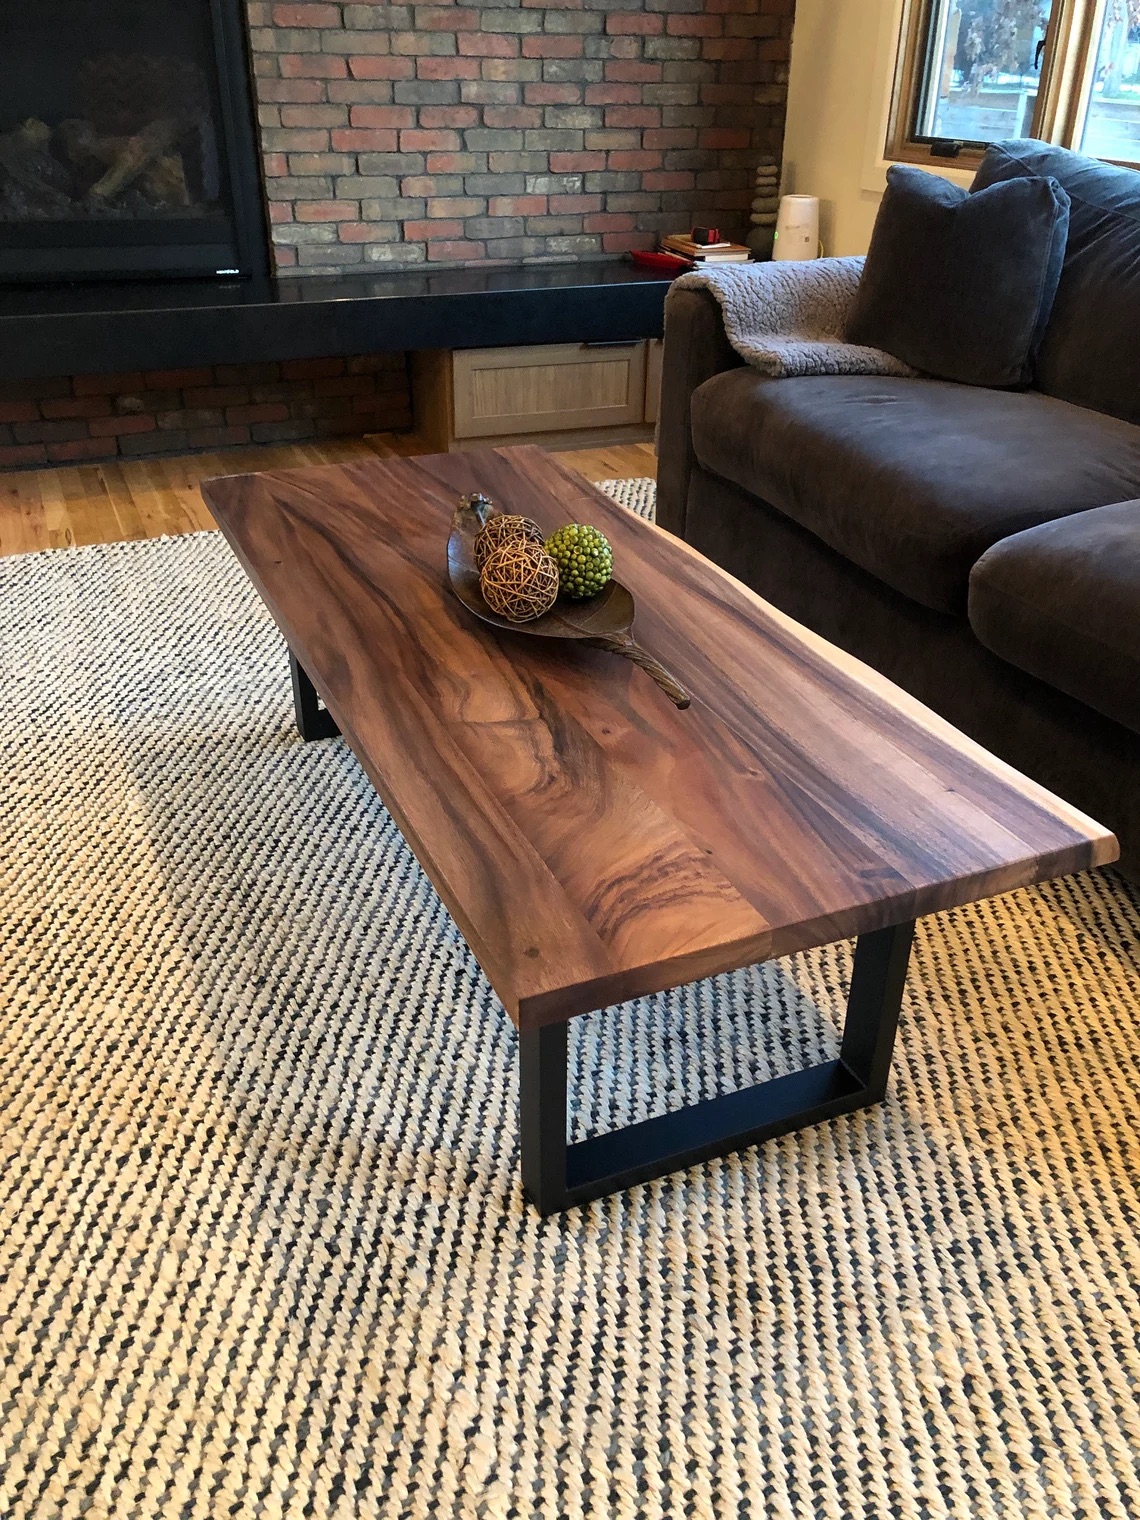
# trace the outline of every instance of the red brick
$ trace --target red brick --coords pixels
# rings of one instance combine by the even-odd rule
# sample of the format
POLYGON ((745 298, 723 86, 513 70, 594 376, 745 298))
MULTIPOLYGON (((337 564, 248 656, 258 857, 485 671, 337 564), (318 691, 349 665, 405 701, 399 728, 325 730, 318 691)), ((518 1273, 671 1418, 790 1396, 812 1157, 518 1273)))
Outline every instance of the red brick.
POLYGON ((314 393, 320 397, 337 397, 341 398, 360 396, 374 393, 373 381, 367 376, 346 375, 338 377, 331 377, 317 380, 314 385, 314 393))
POLYGON ((606 81, 631 82, 660 82, 663 74, 662 66, 658 63, 619 60, 607 61, 604 67, 606 81))
POLYGON ((415 76, 415 60, 408 57, 395 57, 368 55, 354 55, 348 58, 348 68, 354 80, 406 80, 415 76))
POLYGON ((653 35, 661 33, 664 28, 664 17, 660 14, 636 12, 618 12, 609 14, 606 21, 606 30, 610 35, 627 34, 653 35))
POLYGON ((425 128, 451 127, 460 129, 477 126, 479 122, 479 110, 473 106, 448 105, 446 106, 422 106, 419 111, 420 125, 425 128))
POLYGON ((455 239, 462 238, 464 228, 462 220, 441 220, 426 220, 404 221, 403 226, 405 241, 418 242, 431 238, 446 239, 455 239))
POLYGON ((324 98, 324 88, 319 80, 307 79, 276 79, 269 78, 261 80, 257 87, 257 95, 260 100, 266 102, 311 103, 321 102, 324 98))
POLYGON ((0 446, 0 468, 7 468, 46 464, 48 460, 46 446, 41 444, 32 444, 19 446, 0 446))
POLYGON ((273 19, 276 26, 284 28, 338 28, 343 21, 339 6, 329 3, 294 3, 292 4, 276 4, 273 8, 273 19))
POLYGON ((397 132, 393 130, 365 129, 350 128, 332 131, 331 140, 333 150, 339 152, 397 151, 398 142, 397 132))
POLYGON ((650 127, 659 127, 661 123, 661 108, 622 105, 607 108, 605 112, 605 127, 650 127))
POLYGON ((695 148, 697 140, 697 130, 692 128, 656 128, 647 130, 643 133, 642 144, 645 149, 695 148))
POLYGON ((584 216, 583 229, 586 233, 597 233, 626 232, 635 230, 636 220, 633 215, 622 213, 598 213, 584 216))
POLYGON ((340 56, 310 53, 303 54, 281 54, 279 60, 281 75, 286 78, 345 78, 348 72, 345 58, 340 56))
MULTIPOLYGON (((43 417, 49 419, 61 419, 84 418, 107 415, 111 412, 111 402, 108 396, 90 396, 69 398, 46 399, 39 404, 43 417)), ((0 405, 0 420, 4 420, 3 415, 5 408, 0 405)))
POLYGON ((113 395, 146 389, 142 372, 132 372, 110 375, 96 376, 86 375, 76 376, 73 381, 73 387, 76 395, 113 395))
POLYGON ((214 427, 191 430, 186 434, 189 445, 196 448, 219 448, 242 445, 250 442, 252 436, 247 425, 232 425, 224 427, 214 427))
POLYGON ((101 438, 88 438, 59 443, 49 444, 47 450, 49 460, 53 463, 67 463, 102 458, 113 457, 116 452, 116 445, 113 440, 101 438))
POLYGON ((287 176, 289 172, 287 158, 283 153, 274 152, 263 154, 262 159, 264 169, 266 176, 271 178, 287 176))
POLYGON ((230 407, 226 409, 225 417, 228 424, 250 424, 259 422, 285 421, 289 416, 289 409, 287 405, 279 403, 277 404, 259 404, 230 407))
POLYGON ((484 110, 484 119, 486 127, 507 129, 528 128, 538 128, 542 126, 542 111, 536 107, 506 106, 501 107, 487 106, 484 110))
POLYGON ((286 361, 282 365, 282 374, 284 379, 301 380, 317 380, 343 375, 345 363, 344 358, 328 357, 286 361))
POLYGON ((207 367, 146 372, 144 376, 145 389, 178 389, 188 386, 198 386, 211 384, 214 378, 213 370, 207 367))
POLYGON ((527 104, 535 105, 558 104, 578 104, 582 97, 581 87, 573 84, 553 83, 529 83, 524 85, 524 99, 527 104))
POLYGON ((403 152, 432 151, 458 151, 462 145, 459 135, 455 131, 439 129, 435 130, 405 130, 400 133, 399 149, 403 152))
POLYGON ((627 252, 633 249, 653 248, 656 240, 652 233, 640 232, 611 232, 603 235, 602 244, 604 252, 627 252))
POLYGON ((284 128, 325 128, 343 125, 345 118, 344 107, 333 104, 304 104, 302 105, 284 105, 281 109, 281 123, 284 128))
POLYGON ((634 105, 642 103, 642 92, 636 84, 607 83, 609 84, 588 84, 585 91, 585 104, 590 105, 627 104, 634 105))
POLYGON ((702 149, 716 149, 720 150, 745 149, 751 146, 751 132, 745 128, 734 128, 714 127, 701 130, 698 137, 698 146, 702 149))
POLYGON ((49 421, 38 419, 31 422, 13 424, 11 430, 12 441, 17 444, 34 444, 70 441, 88 436, 88 420, 55 420, 49 421))
POLYGON ((243 404, 249 401, 248 389, 244 386, 231 387, 217 386, 186 388, 183 398, 185 406, 189 408, 208 407, 222 407, 243 404))
POLYGON ((459 33, 457 41, 460 56, 511 58, 518 56, 520 49, 518 38, 511 34, 481 33, 459 33))
POLYGON ((508 216, 542 215, 547 213, 547 197, 539 195, 521 195, 491 197, 487 214, 493 217, 508 216))
POLYGON ((305 152, 313 152, 318 153, 324 151, 328 148, 329 135, 327 131, 295 129, 289 129, 288 151, 293 154, 305 152))
POLYGON ((338 224, 338 238, 341 243, 359 243, 391 241, 390 231, 383 226, 373 222, 346 221, 338 224))
POLYGON ((455 153, 444 152, 427 154, 426 167, 429 177, 439 175, 472 172, 469 161, 471 156, 463 152, 455 153))
POLYGON ((613 170, 646 170, 661 169, 663 162, 663 153, 643 150, 614 150, 608 154, 608 167, 613 170))
POLYGON ((695 183, 695 174, 688 171, 651 171, 644 174, 642 182, 643 189, 650 192, 659 191, 688 190, 693 188, 695 183))
POLYGON ((554 215, 591 212, 599 212, 602 207, 602 197, 598 195, 575 194, 551 195, 549 203, 549 214, 554 215))
POLYGON ((427 256, 429 261, 465 261, 486 258, 486 247, 482 241, 452 241, 429 242, 427 246, 427 256))
POLYGON ((350 111, 350 123, 353 128, 398 128, 416 125, 413 108, 406 106, 380 105, 354 105, 350 111))
POLYGON ((415 29, 422 32, 443 31, 456 33, 477 30, 480 24, 480 16, 477 10, 452 6, 415 6, 415 29))
POLYGON ((575 58, 584 56, 584 41, 581 35, 534 35, 523 35, 522 42, 522 55, 528 58, 575 58))
POLYGON ((551 152, 550 163, 551 173, 572 173, 602 171, 606 169, 606 153, 599 151, 589 151, 585 152, 551 152))
POLYGON ((416 61, 416 73, 418 78, 426 80, 478 79, 480 72, 480 65, 476 58, 421 56, 416 61))
MULTIPOLYGON (((39 406, 35 401, 15 401, 11 402, 0 403, 0 423, 17 423, 32 422, 40 420, 41 414, 39 406)), ((42 415, 48 415, 45 411, 42 415)))
POLYGON ((358 203, 346 200, 332 201, 311 201, 301 200, 296 203, 296 222, 335 222, 352 220, 359 214, 358 203))
POLYGON ((218 385, 264 385, 278 381, 280 376, 280 364, 275 361, 264 361, 258 363, 232 364, 215 366, 214 379, 218 385))
POLYGON ((112 416, 90 419, 88 426, 90 434, 94 437, 100 437, 148 433, 156 430, 157 426, 154 416, 112 416))
POLYGON ((672 14, 667 19, 667 32, 672 36, 717 37, 722 35, 724 28, 723 22, 717 16, 696 14, 672 14))
POLYGON ((293 219, 293 203, 286 201, 271 201, 268 205, 269 222, 276 224, 292 223, 293 219))
POLYGON ((710 38, 703 41, 701 48, 701 59, 712 61, 733 61, 750 60, 755 57, 755 44, 748 39, 728 38, 710 38))

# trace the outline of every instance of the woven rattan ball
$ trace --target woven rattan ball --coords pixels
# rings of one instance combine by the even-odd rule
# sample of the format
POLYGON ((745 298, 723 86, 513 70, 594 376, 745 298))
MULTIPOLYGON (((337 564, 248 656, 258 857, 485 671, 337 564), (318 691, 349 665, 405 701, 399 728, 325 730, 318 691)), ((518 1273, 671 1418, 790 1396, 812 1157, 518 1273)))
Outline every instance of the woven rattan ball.
POLYGON ((553 606, 558 594, 559 576, 557 564, 540 546, 522 538, 512 538, 494 551, 485 562, 480 577, 480 585, 484 599, 492 611, 513 622, 527 622, 539 617, 553 606))
POLYGON ((481 570, 492 553, 506 543, 515 539, 540 545, 544 544, 542 531, 534 521, 524 516, 513 514, 499 514, 489 518, 475 539, 474 550, 477 567, 481 570))

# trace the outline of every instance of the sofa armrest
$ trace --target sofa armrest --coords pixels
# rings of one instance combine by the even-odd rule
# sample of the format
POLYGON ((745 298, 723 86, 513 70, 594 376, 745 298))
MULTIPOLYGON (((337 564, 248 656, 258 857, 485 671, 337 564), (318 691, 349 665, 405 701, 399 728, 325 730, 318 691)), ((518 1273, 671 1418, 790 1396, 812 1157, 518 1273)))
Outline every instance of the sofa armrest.
POLYGON ((746 362, 771 378, 830 374, 911 375, 915 371, 880 350, 845 342, 845 330, 865 262, 861 256, 808 261, 712 264, 681 276, 670 289, 665 304, 665 341, 658 427, 658 523, 684 537, 686 500, 694 459, 688 403, 694 390, 712 376, 746 362))
POLYGON ((657 427, 657 523, 683 538, 689 481, 694 461, 689 405, 692 392, 711 376, 743 364, 743 359, 732 349, 725 334, 720 304, 707 289, 672 289, 667 298, 661 388, 657 427))

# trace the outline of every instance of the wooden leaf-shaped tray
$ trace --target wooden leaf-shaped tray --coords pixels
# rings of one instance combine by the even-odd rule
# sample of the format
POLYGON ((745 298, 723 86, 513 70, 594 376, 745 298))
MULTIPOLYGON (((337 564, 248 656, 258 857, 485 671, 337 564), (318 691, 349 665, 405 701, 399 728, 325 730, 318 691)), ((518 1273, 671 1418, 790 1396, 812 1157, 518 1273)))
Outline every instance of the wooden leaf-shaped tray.
POLYGON ((635 609, 632 593, 613 578, 597 596, 578 602, 559 600, 547 614, 526 623, 513 622, 493 612, 482 596, 473 543, 483 523, 477 509, 463 505, 456 511, 448 544, 448 567, 450 583, 457 598, 480 620, 502 630, 523 635, 574 640, 621 655, 641 667, 679 708, 687 708, 692 698, 665 668, 636 642, 631 632, 635 609))

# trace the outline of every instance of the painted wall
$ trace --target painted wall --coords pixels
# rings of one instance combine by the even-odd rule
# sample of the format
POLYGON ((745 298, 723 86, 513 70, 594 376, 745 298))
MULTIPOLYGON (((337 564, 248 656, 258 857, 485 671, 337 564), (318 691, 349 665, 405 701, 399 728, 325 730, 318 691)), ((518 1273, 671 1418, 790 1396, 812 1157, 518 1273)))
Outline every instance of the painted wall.
MULTIPOLYGON (((797 0, 793 38, 784 155, 784 191, 819 195, 821 202, 821 235, 827 255, 865 253, 883 190, 887 165, 881 150, 886 136, 889 100, 901 22, 901 0, 797 0)), ((941 169, 947 177, 969 184, 968 172, 941 169)))

